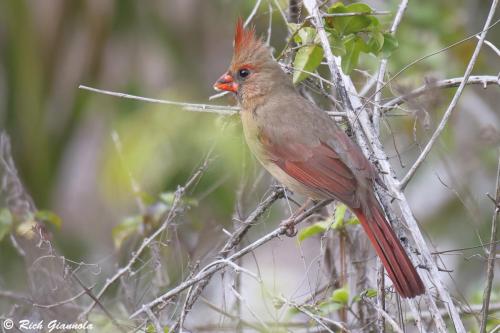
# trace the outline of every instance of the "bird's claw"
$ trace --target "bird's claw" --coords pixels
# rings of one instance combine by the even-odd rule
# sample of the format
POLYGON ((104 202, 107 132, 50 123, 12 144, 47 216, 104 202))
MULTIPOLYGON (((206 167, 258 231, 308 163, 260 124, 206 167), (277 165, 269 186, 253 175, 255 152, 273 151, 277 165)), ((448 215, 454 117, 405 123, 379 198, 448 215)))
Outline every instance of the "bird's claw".
POLYGON ((287 219, 280 224, 280 227, 284 229, 284 234, 288 237, 294 237, 296 234, 297 236, 297 230, 295 227, 294 220, 292 219, 287 219))

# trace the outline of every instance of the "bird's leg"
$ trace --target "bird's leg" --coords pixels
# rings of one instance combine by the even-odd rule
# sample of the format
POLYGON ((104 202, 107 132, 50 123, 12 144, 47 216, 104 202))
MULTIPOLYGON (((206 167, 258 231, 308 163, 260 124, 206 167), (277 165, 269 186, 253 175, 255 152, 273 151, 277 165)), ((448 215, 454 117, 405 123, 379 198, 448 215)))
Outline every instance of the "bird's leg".
POLYGON ((304 212, 309 205, 309 204, 314 201, 310 198, 306 200, 304 204, 299 207, 292 215, 292 216, 285 220, 280 223, 280 227, 286 228, 285 229, 285 235, 289 237, 294 237, 297 233, 297 231, 295 227, 295 220, 300 214, 304 212))

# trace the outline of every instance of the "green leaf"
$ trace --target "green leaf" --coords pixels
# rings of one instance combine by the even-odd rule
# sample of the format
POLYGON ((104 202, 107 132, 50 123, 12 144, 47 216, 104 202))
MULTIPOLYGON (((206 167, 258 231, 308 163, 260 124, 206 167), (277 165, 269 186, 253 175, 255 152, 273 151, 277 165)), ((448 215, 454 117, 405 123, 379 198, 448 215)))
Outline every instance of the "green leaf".
POLYGON ((347 305, 349 301, 349 292, 346 286, 342 288, 340 288, 333 291, 331 298, 332 301, 340 304, 347 305))
POLYGON ((376 55, 380 52, 383 46, 384 42, 384 36, 380 31, 376 31, 370 34, 370 38, 368 41, 368 48, 369 52, 371 52, 376 55))
POLYGON ((345 8, 345 5, 341 2, 336 2, 326 11, 329 13, 333 13, 338 10, 345 8))
POLYGON ((345 6, 345 8, 347 13, 369 13, 373 12, 373 10, 369 5, 361 3, 356 3, 345 6))
POLYGON ((351 39, 344 43, 346 50, 346 55, 342 57, 341 61, 341 65, 343 72, 347 75, 349 75, 353 69, 357 66, 360 52, 365 48, 365 44, 363 40, 358 37, 354 37, 356 38, 351 39))
POLYGON ((157 333, 155 328, 153 324, 152 323, 148 323, 150 324, 147 324, 145 331, 147 333, 157 333))
POLYGON ((359 219, 355 216, 351 216, 345 223, 345 224, 350 225, 356 225, 360 224, 360 223, 359 219))
POLYGON ((325 221, 317 222, 307 227, 302 229, 297 235, 299 243, 306 239, 318 234, 325 232, 329 227, 332 223, 332 221, 327 220, 325 221))
POLYGON ((340 37, 336 35, 333 31, 329 31, 328 33, 327 31, 327 37, 328 37, 332 52, 335 56, 343 56, 346 54, 346 50, 344 44, 344 43, 340 37))
MULTIPOLYGON (((358 16, 347 16, 329 17, 326 21, 330 26, 336 30, 342 35, 346 35, 351 33, 355 33, 363 31, 372 24, 372 20, 366 15, 362 15, 358 16)), ((328 9, 328 13, 332 14, 341 13, 372 13, 372 8, 365 4, 357 3, 345 6, 341 3, 336 3, 328 9)))
POLYGON ((316 35, 316 31, 314 28, 310 27, 302 27, 295 36, 294 39, 296 43, 303 45, 310 44, 314 43, 314 42, 316 35))
POLYGON ((45 222, 47 222, 53 225, 57 228, 60 229, 60 228, 62 224, 62 220, 58 215, 51 211, 45 210, 40 210, 35 213, 35 218, 40 221, 45 222))
POLYGON ((301 47, 296 54, 293 64, 294 68, 293 79, 293 83, 297 84, 305 79, 310 75, 303 71, 313 72, 320 64, 323 58, 323 50, 320 46, 316 45, 306 45, 308 46, 301 47))
POLYGON ((341 304, 336 302, 331 301, 327 301, 319 304, 319 308, 321 311, 323 315, 328 315, 328 314, 343 308, 345 306, 341 304))
POLYGON ((377 296, 377 290, 372 288, 369 288, 362 292, 362 294, 363 294, 367 297, 372 298, 377 296))
POLYGON ((352 304, 359 302, 361 299, 360 295, 356 295, 356 297, 355 295, 351 301, 351 305, 352 304))
POLYGON ((123 241, 133 234, 138 231, 140 226, 142 222, 142 216, 130 216, 132 217, 127 217, 119 224, 112 228, 112 236, 114 244, 117 249, 120 248, 123 243, 123 241))
POLYGON ((343 228, 344 224, 344 219, 347 206, 343 204, 338 204, 336 207, 334 217, 334 223, 332 226, 333 229, 337 230, 343 228))
POLYGON ((379 20, 374 16, 370 15, 371 16, 366 16, 370 19, 371 23, 369 27, 369 28, 373 29, 377 28, 380 24, 379 20))
POLYGON ((11 231, 13 223, 13 218, 9 210, 5 208, 4 208, 0 210, 0 241, 11 231))
POLYGON ((397 49, 398 47, 398 40, 392 35, 388 33, 384 33, 383 35, 384 39, 383 45, 381 49, 381 51, 384 57, 389 57, 393 51, 397 49))

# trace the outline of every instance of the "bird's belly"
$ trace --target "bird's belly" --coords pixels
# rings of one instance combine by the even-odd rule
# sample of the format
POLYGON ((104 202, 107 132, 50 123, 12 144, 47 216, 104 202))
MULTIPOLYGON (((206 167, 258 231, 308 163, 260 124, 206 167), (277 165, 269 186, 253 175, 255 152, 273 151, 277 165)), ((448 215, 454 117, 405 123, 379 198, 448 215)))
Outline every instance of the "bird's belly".
POLYGON ((294 193, 303 195, 310 198, 318 200, 327 199, 332 198, 329 196, 327 196, 322 193, 311 188, 305 185, 289 175, 284 171, 276 164, 271 161, 264 162, 260 161, 261 163, 268 172, 281 183, 291 190, 294 193))

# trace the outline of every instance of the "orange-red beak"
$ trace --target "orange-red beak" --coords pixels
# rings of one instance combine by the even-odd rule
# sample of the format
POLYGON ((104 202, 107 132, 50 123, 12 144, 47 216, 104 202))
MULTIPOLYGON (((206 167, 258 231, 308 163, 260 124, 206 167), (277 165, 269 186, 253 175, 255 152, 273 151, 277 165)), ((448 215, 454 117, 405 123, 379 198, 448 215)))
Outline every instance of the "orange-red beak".
POLYGON ((235 93, 236 93, 238 89, 238 85, 234 80, 232 76, 228 72, 224 74, 215 82, 214 86, 213 86, 215 90, 220 91, 229 91, 235 93))

